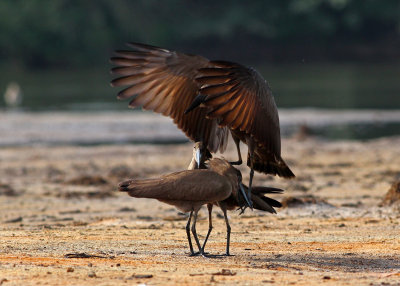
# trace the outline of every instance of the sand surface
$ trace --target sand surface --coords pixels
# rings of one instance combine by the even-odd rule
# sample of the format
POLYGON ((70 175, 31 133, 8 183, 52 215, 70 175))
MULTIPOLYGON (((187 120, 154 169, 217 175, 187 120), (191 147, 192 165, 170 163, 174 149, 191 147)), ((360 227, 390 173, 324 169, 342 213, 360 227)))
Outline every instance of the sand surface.
MULTIPOLYGON (((189 257, 185 231, 186 216, 179 213, 172 207, 153 200, 135 199, 116 191, 117 183, 127 178, 146 178, 185 169, 189 163, 192 151, 192 144, 164 145, 33 146, 1 147, 0 155, 0 285, 177 285, 218 284, 239 285, 400 285, 400 267, 399 208, 378 206, 391 184, 400 174, 400 138, 379 139, 367 142, 347 141, 330 142, 309 138, 302 141, 291 139, 283 139, 283 156, 298 177, 292 181, 256 174, 254 184, 279 187, 286 190, 285 194, 273 197, 280 200, 290 197, 313 196, 310 204, 282 208, 274 215, 248 210, 240 217, 237 212, 230 212, 232 231, 230 257, 225 257, 226 228, 219 209, 214 210, 214 228, 206 249, 213 257, 189 257)), ((203 239, 208 227, 206 208, 203 208, 197 229, 203 239)), ((224 156, 229 159, 236 159, 235 151, 231 147, 224 156)), ((244 181, 248 182, 248 169, 242 166, 244 181)))

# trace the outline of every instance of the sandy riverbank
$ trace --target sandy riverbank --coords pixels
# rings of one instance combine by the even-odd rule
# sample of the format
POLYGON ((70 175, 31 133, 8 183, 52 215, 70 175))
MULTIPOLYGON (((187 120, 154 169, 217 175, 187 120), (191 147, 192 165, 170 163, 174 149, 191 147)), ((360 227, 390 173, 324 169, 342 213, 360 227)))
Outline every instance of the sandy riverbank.
MULTIPOLYGON (((283 155, 298 177, 292 181, 256 174, 255 184, 275 186, 286 189, 286 194, 274 198, 314 196, 319 203, 281 209, 276 215, 248 211, 241 216, 234 212, 230 213, 232 233, 231 257, 208 258, 187 256, 188 252, 184 228, 185 218, 174 209, 157 201, 134 199, 115 191, 118 181, 132 177, 150 177, 187 168, 192 148, 191 144, 169 145, 131 145, 4 147, 0 149, 0 212, 1 232, 0 279, 4 285, 39 284, 61 285, 72 284, 86 285, 149 284, 237 284, 314 285, 322 283, 334 285, 343 284, 372 285, 400 282, 400 265, 399 212, 397 208, 378 206, 391 184, 400 174, 400 138, 386 138, 367 142, 347 141, 328 142, 312 139, 301 141, 286 138, 283 142, 283 155), (70 258, 69 254, 83 253, 95 256, 86 258, 70 258)), ((225 226, 218 210, 214 210, 214 229, 208 245, 208 251, 213 254, 223 254, 225 245, 225 226)), ((200 234, 205 235, 207 228, 206 211, 202 210, 198 228, 200 234)), ((224 157, 236 159, 234 150, 230 148, 224 157)), ((244 181, 248 181, 248 170, 243 168, 244 181)))

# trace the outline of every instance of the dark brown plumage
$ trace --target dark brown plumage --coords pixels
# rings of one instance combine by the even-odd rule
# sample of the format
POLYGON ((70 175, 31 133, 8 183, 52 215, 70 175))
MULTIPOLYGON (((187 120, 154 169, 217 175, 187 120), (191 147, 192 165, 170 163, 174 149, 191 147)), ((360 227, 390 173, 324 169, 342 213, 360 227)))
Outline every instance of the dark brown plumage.
MULTIPOLYGON (((242 177, 240 171, 231 166, 232 167, 226 169, 232 172, 236 172, 239 179, 239 186, 227 198, 222 201, 207 204, 209 216, 209 228, 200 253, 204 253, 205 246, 213 228, 212 223, 212 213, 213 205, 218 205, 223 212, 227 228, 227 234, 226 255, 229 255, 230 236, 231 228, 227 216, 227 210, 231 210, 242 209, 248 205, 247 199, 248 187, 242 184, 241 179, 242 177)), ((284 191, 278 188, 262 187, 253 187, 250 192, 252 202, 255 209, 266 211, 272 213, 276 213, 274 207, 281 207, 281 203, 264 195, 266 194, 281 193, 284 191)), ((222 159, 210 159, 212 155, 199 158, 197 150, 202 147, 201 144, 195 143, 193 158, 189 168, 195 167, 201 169, 206 169, 218 172, 221 167, 220 161, 224 161, 227 165, 228 162, 222 159)))
POLYGON ((196 142, 201 141, 211 152, 224 151, 227 143, 228 127, 219 128, 216 119, 206 119, 206 110, 198 109, 192 113, 185 115, 184 110, 188 109, 198 92, 201 85, 195 81, 199 69, 208 66, 209 60, 200 56, 194 56, 142 44, 132 43, 128 45, 134 50, 124 51, 116 51, 116 56, 111 58, 111 62, 117 66, 110 71, 120 77, 115 79, 111 82, 111 86, 128 86, 118 94, 118 99, 126 99, 135 96, 128 105, 133 108, 141 106, 146 110, 150 110, 171 117, 176 125, 185 133, 187 137, 196 142))
POLYGON ((201 56, 185 54, 156 47, 137 43, 130 43, 132 50, 116 52, 116 57, 111 58, 111 62, 117 66, 111 70, 114 74, 122 76, 111 81, 112 86, 128 86, 118 94, 118 98, 124 99, 135 96, 128 105, 135 107, 141 106, 145 109, 151 110, 173 118, 175 124, 192 140, 196 142, 200 141, 212 152, 222 152, 226 149, 228 131, 230 130, 237 147, 239 159, 236 163, 242 163, 239 146, 240 140, 248 145, 248 155, 247 164, 251 169, 249 187, 251 189, 254 170, 267 174, 272 174, 287 178, 295 177, 293 173, 281 157, 281 143, 278 111, 271 91, 267 83, 256 70, 235 63, 220 61, 211 61, 201 56))
POLYGON ((195 211, 200 209, 203 204, 216 202, 226 199, 237 187, 235 182, 230 183, 226 176, 220 175, 214 170, 205 170, 186 170, 169 174, 153 179, 131 180, 123 182, 119 186, 121 191, 126 191, 131 196, 138 198, 149 198, 156 199, 162 202, 173 205, 183 212, 195 211))
MULTIPOLYGON (((204 169, 187 170, 166 175, 156 179, 138 180, 131 180, 120 183, 119 190, 123 192, 128 192, 130 196, 140 198, 153 198, 165 203, 173 205, 182 211, 190 213, 186 229, 191 255, 195 255, 191 242, 190 231, 190 224, 193 215, 192 232, 199 250, 199 254, 203 254, 203 250, 200 244, 196 231, 196 222, 198 212, 202 205, 207 204, 211 204, 223 201, 232 194, 237 194, 241 177, 238 177, 237 170, 232 167, 227 161, 219 159, 212 159, 211 161, 214 167, 210 170, 204 169)), ((228 239, 227 253, 229 254, 229 241, 228 239)), ((226 208, 224 212, 226 221, 228 220, 226 214, 226 208)))

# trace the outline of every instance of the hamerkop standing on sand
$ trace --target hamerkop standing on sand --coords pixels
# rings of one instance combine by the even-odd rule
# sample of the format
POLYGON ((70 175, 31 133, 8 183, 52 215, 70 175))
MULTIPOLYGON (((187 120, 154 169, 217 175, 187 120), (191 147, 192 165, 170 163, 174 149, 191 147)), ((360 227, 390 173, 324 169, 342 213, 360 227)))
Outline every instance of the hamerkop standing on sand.
MULTIPOLYGON (((232 167, 230 163, 222 159, 216 158, 208 161, 207 169, 201 169, 187 170, 166 175, 157 179, 131 180, 120 183, 119 190, 123 192, 128 192, 130 196, 140 198, 153 198, 165 203, 173 205, 183 212, 190 212, 189 218, 186 227, 187 236, 191 255, 204 254, 204 249, 212 228, 211 215, 208 233, 202 247, 200 244, 196 230, 197 215, 202 205, 206 204, 210 205, 217 204, 222 209, 227 227, 227 236, 226 255, 230 255, 229 251, 231 226, 230 227, 227 215, 227 210, 235 209, 243 206, 243 196, 239 191, 242 184, 240 171, 232 167), (191 230, 198 248, 199 252, 195 253, 192 245, 190 233, 190 227, 192 216, 193 220, 191 230)), ((272 206, 279 207, 280 203, 272 199, 262 196, 266 193, 280 193, 282 190, 271 188, 266 188, 254 187, 252 194, 255 208, 266 211, 275 212, 272 206)))
MULTIPOLYGON (((214 167, 212 170, 203 169, 187 170, 166 175, 157 179, 135 180, 130 180, 119 184, 119 191, 128 192, 130 196, 141 198, 153 198, 165 203, 173 205, 183 212, 190 212, 189 218, 186 227, 186 229, 191 255, 195 255, 191 241, 190 232, 190 224, 193 215, 193 221, 191 229, 200 253, 203 254, 203 250, 200 244, 196 231, 196 227, 197 215, 202 205, 211 203, 211 204, 223 201, 234 193, 237 196, 241 177, 239 177, 236 169, 231 166, 228 162, 220 159, 214 159, 210 161, 214 167)), ((224 210, 225 219, 230 233, 230 229, 226 213, 226 208, 220 207, 224 210)), ((229 233, 228 234, 227 254, 229 254, 229 233)))
POLYGON ((225 151, 229 129, 236 145, 239 159, 232 164, 241 164, 242 160, 239 147, 240 140, 248 145, 248 151, 247 164, 250 168, 249 194, 250 194, 254 170, 267 174, 272 174, 291 179, 294 175, 281 157, 281 144, 279 120, 277 108, 271 91, 267 83, 256 70, 234 63, 222 61, 212 61, 200 56, 181 53, 143 44, 130 43, 131 50, 117 51, 116 56, 110 59, 118 67, 112 68, 112 73, 122 76, 111 82, 112 86, 128 86, 118 93, 118 98, 123 99, 135 96, 129 103, 130 108, 141 106, 147 110, 151 110, 173 118, 175 124, 192 140, 196 142, 201 141, 210 152, 225 151))

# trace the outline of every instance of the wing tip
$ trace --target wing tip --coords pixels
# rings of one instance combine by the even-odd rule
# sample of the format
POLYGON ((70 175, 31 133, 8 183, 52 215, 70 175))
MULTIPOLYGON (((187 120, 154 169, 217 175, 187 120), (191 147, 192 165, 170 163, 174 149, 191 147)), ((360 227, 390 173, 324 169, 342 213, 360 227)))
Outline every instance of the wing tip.
POLYGON ((170 53, 170 51, 166 49, 161 48, 157 46, 142 43, 134 42, 127 42, 126 45, 127 46, 133 49, 140 51, 156 51, 166 53, 170 53))

